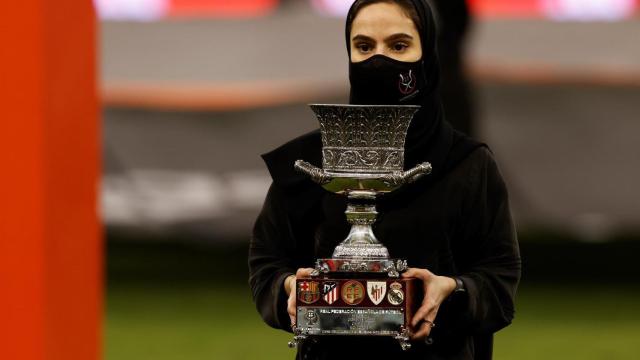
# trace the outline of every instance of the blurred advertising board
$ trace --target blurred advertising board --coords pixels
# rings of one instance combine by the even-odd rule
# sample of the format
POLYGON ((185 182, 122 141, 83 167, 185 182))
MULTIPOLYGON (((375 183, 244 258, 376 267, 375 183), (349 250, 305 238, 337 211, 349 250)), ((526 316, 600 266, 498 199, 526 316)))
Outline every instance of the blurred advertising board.
POLYGON ((217 18, 221 17, 230 18, 247 18, 267 15, 277 8, 280 0, 93 0, 101 20, 151 21, 174 17, 217 18))
MULTIPOLYGON (((173 17, 218 18, 248 18, 268 15, 281 5, 281 0, 94 0, 101 18, 107 20, 127 20, 150 21, 173 17)), ((546 18, 559 21, 615 21, 629 18, 637 14, 640 0, 467 0, 469 6, 475 15, 482 18, 546 18)), ((291 0, 295 1, 308 1, 319 14, 331 16, 344 16, 353 0, 291 0)), ((430 0, 434 1, 452 1, 450 0, 430 0)))

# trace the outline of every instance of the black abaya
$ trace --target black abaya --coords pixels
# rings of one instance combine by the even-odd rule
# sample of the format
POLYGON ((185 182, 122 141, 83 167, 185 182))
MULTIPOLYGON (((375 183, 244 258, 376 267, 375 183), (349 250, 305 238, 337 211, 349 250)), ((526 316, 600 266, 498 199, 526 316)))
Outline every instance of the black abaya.
MULTIPOLYGON (((467 293, 455 293, 441 305, 432 334, 433 345, 415 342, 410 351, 404 353, 392 338, 324 337, 317 342, 307 341, 298 351, 299 358, 314 359, 371 358, 376 357, 400 359, 491 359, 492 334, 509 324, 513 318, 515 294, 520 275, 520 258, 516 236, 510 212, 506 187, 491 153, 485 145, 476 142, 456 131, 445 121, 437 92, 439 75, 435 27, 430 7, 424 0, 412 0, 421 20, 417 26, 422 38, 424 85, 415 101, 422 107, 412 122, 407 138, 405 169, 428 160, 433 166, 433 173, 416 182, 384 196, 378 202, 379 219, 373 227, 377 237, 389 250, 391 257, 407 259, 410 267, 425 268, 438 275, 461 277, 467 293)), ((273 180, 254 228, 249 251, 250 284, 256 307, 266 323, 275 328, 291 331, 283 283, 285 278, 303 267, 314 267, 315 259, 330 257, 336 245, 346 237, 349 227, 344 215, 346 204, 344 197, 329 193, 293 169, 294 160, 302 159, 321 167, 321 140, 318 130, 300 137, 263 156, 273 180)), ((349 28, 354 14, 349 12, 346 36, 349 45, 349 28)), ((352 93, 352 101, 360 95, 352 93)))
MULTIPOLYGON (((436 320, 438 326, 432 331, 433 344, 429 346, 417 342, 409 352, 403 353, 394 341, 364 338, 328 338, 316 344, 308 343, 299 350, 299 355, 307 354, 308 359, 332 359, 353 356, 393 356, 398 359, 490 359, 493 333, 509 324, 513 318, 515 293, 520 275, 520 257, 514 228, 510 213, 506 187, 490 151, 485 146, 477 146, 456 165, 436 178, 426 178, 382 198, 378 207, 381 216, 373 228, 380 241, 387 246, 392 257, 407 258, 410 267, 426 268, 438 275, 460 275, 467 289, 467 294, 456 294, 442 304, 436 320)), ((291 331, 283 285, 284 279, 301 267, 313 267, 316 258, 330 256, 335 246, 347 236, 348 225, 344 217, 345 201, 343 197, 329 193, 310 181, 294 175, 284 164, 291 164, 298 158, 314 159, 310 151, 319 140, 315 132, 295 140, 264 156, 273 178, 264 206, 256 222, 249 252, 250 283, 257 308, 266 323, 275 328, 291 331)), ((455 157, 457 152, 468 149, 458 140, 450 152, 450 157, 455 157)))

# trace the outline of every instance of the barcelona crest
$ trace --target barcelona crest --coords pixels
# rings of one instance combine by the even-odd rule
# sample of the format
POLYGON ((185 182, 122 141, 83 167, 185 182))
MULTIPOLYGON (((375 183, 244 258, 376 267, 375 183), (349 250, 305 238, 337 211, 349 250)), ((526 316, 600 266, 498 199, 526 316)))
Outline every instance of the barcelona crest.
POLYGON ((367 293, 372 303, 376 305, 379 305, 385 297, 387 289, 387 285, 386 281, 367 281, 367 293))
POLYGON ((305 281, 298 283, 297 299, 306 304, 312 304, 319 300, 320 296, 320 292, 319 283, 315 281, 305 281))

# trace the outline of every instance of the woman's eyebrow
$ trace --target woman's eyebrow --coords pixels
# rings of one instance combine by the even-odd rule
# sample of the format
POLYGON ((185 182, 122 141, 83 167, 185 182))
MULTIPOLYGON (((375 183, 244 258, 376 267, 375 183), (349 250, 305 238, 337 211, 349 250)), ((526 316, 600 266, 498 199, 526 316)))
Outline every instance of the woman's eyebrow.
POLYGON ((352 38, 352 41, 357 41, 359 40, 364 41, 375 42, 375 40, 373 38, 360 34, 356 35, 352 38))
POLYGON ((397 33, 387 37, 385 40, 385 42, 389 42, 399 40, 411 40, 415 39, 411 35, 404 33, 397 33))

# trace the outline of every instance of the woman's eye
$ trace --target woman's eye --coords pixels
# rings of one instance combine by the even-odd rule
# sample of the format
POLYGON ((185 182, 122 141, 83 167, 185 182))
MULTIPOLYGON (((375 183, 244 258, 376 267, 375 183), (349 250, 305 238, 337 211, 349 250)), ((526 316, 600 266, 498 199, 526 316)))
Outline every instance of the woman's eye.
POLYGON ((407 47, 408 49, 408 45, 404 43, 397 43, 393 45, 392 48, 394 51, 399 52, 404 51, 407 47))
POLYGON ((365 53, 370 51, 371 49, 370 45, 366 44, 360 44, 356 46, 359 50, 361 52, 365 53))

